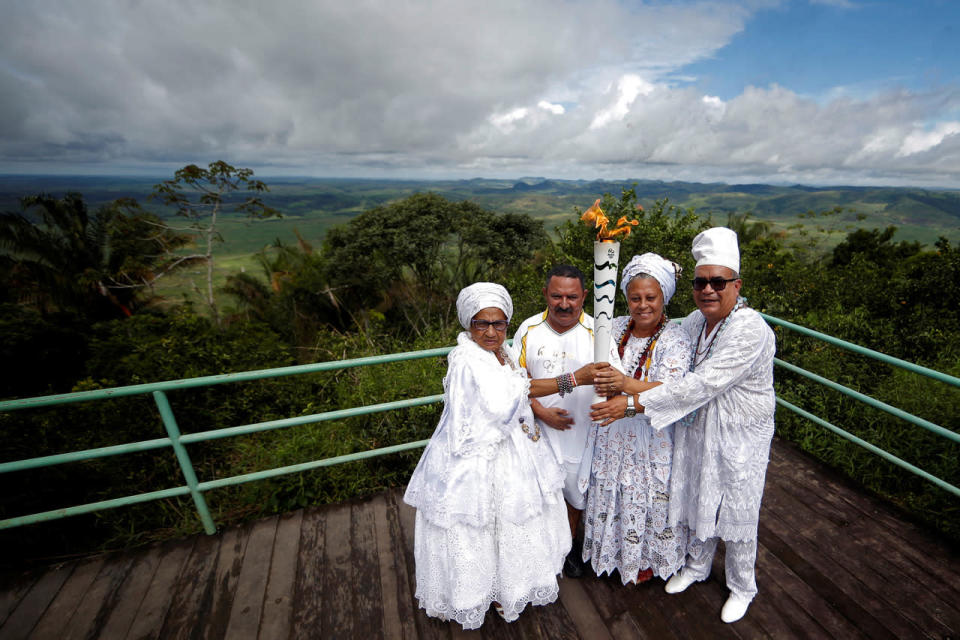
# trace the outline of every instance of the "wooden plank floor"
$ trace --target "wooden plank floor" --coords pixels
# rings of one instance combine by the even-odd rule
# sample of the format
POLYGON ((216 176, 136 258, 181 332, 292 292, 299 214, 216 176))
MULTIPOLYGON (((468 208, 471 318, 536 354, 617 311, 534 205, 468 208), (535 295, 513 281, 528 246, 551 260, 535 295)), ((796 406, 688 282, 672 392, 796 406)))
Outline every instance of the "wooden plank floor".
POLYGON ((662 580, 629 588, 610 578, 563 579, 558 603, 529 609, 510 626, 491 612, 481 631, 463 632, 458 626, 426 618, 414 601, 413 511, 401 502, 401 491, 391 491, 365 500, 302 510, 228 529, 216 536, 199 536, 121 554, 93 557, 31 573, 4 576, 0 585, 0 639, 29 638, 173 639, 178 638, 359 638, 643 638, 960 638, 960 551, 937 540, 881 502, 857 490, 787 444, 777 441, 774 445, 761 518, 758 569, 759 594, 743 621, 728 626, 718 619, 726 594, 720 553, 710 579, 675 596, 664 594, 662 580))

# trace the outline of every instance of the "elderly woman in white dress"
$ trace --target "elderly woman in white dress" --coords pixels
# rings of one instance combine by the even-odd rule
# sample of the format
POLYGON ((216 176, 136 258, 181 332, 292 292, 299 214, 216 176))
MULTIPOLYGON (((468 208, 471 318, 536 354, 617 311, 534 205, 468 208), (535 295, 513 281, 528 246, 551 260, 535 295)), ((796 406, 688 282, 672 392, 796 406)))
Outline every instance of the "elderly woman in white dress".
POLYGON ((553 602, 558 596, 557 576, 572 545, 563 495, 564 474, 556 456, 533 417, 528 398, 569 391, 575 385, 592 383, 589 367, 551 379, 530 380, 503 343, 512 311, 512 300, 503 286, 478 282, 461 290, 457 300, 458 319, 464 328, 448 358, 448 372, 444 379, 444 409, 437 427, 409 483, 404 500, 417 509, 415 531, 416 597, 428 615, 460 623, 466 630, 480 627, 491 604, 506 621, 514 621, 529 602, 539 606, 553 602))
POLYGON ((623 584, 644 582, 655 576, 666 579, 682 568, 686 552, 688 533, 685 526, 668 527, 668 507, 674 426, 654 431, 648 418, 634 409, 634 394, 646 389, 645 382, 653 381, 666 382, 681 379, 689 367, 691 344, 687 334, 667 319, 664 309, 675 291, 680 267, 652 252, 633 258, 624 269, 620 284, 628 303, 629 315, 615 318, 612 325, 610 362, 618 371, 605 374, 602 388, 598 373, 597 392, 609 400, 594 407, 594 419, 602 418, 602 424, 593 426, 580 474, 580 487, 587 490, 588 502, 585 512, 583 559, 591 562, 597 575, 618 571, 623 584))

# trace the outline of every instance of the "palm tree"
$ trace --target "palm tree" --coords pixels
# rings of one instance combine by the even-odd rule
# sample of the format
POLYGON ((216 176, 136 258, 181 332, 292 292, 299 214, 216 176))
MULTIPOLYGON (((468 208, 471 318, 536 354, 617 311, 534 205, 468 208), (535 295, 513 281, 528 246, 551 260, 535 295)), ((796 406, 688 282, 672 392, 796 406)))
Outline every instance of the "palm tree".
POLYGON ((741 214, 731 212, 728 214, 727 227, 733 230, 737 233, 738 241, 742 246, 769 236, 772 229, 772 224, 767 221, 757 220, 749 221, 752 214, 748 212, 741 214))
POLYGON ((22 304, 34 306, 43 313, 59 310, 77 312, 91 319, 99 319, 131 314, 145 291, 151 291, 155 280, 190 261, 175 255, 175 251, 189 242, 189 237, 172 231, 159 218, 143 211, 131 200, 119 200, 100 208, 92 217, 80 193, 67 193, 62 199, 43 194, 22 198, 22 213, 0 213, 0 276, 8 289, 7 296, 22 304))
POLYGON ((242 315, 269 323, 281 334, 288 335, 299 344, 311 342, 318 326, 328 324, 343 329, 355 321, 349 309, 344 308, 336 290, 328 284, 323 273, 323 260, 295 229, 297 245, 288 245, 278 238, 271 246, 254 255, 264 278, 245 272, 228 275, 223 291, 234 298, 242 315))

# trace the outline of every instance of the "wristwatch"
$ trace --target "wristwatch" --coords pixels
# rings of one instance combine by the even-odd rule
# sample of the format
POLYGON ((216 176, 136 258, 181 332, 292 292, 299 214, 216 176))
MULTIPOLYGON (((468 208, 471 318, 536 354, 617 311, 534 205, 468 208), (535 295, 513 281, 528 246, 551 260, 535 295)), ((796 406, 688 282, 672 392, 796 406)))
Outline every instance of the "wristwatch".
POLYGON ((627 394, 627 405, 624 413, 624 417, 630 418, 635 416, 637 412, 636 408, 634 404, 634 396, 627 394))

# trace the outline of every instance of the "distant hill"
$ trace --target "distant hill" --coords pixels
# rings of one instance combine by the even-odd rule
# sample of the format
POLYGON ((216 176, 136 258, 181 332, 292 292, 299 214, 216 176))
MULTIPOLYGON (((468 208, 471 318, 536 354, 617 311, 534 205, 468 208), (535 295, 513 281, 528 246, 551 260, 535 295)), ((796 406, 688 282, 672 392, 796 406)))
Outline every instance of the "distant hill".
MULTIPOLYGON (((494 211, 524 213, 543 220, 549 229, 572 217, 575 208, 584 209, 604 193, 619 195, 621 189, 635 186, 640 203, 646 206, 665 198, 678 207, 695 209, 698 214, 711 217, 716 224, 723 224, 730 213, 747 213, 784 231, 803 230, 824 235, 828 243, 855 228, 883 228, 890 225, 898 226, 897 240, 917 240, 931 245, 940 235, 960 244, 960 190, 938 190, 886 187, 825 187, 647 181, 556 180, 543 177, 526 177, 512 180, 480 179, 442 181, 260 177, 270 186, 269 203, 283 213, 285 218, 256 224, 269 226, 258 229, 250 243, 238 242, 235 251, 261 245, 274 231, 285 240, 291 240, 293 226, 311 240, 318 240, 326 229, 368 209, 417 192, 432 191, 454 200, 468 199, 494 211)), ((110 177, 1 175, 0 180, 0 211, 19 210, 19 197, 39 193, 61 195, 68 191, 80 191, 92 207, 120 197, 134 197, 148 208, 163 214, 162 208, 146 201, 153 185, 172 176, 110 177)))

